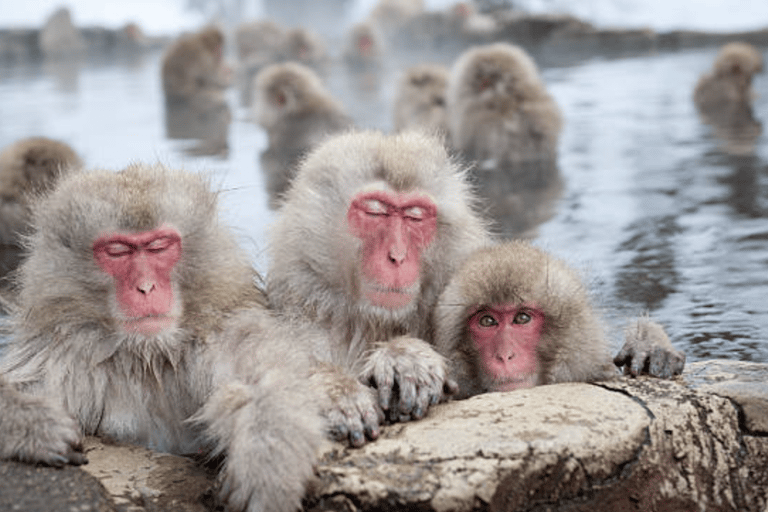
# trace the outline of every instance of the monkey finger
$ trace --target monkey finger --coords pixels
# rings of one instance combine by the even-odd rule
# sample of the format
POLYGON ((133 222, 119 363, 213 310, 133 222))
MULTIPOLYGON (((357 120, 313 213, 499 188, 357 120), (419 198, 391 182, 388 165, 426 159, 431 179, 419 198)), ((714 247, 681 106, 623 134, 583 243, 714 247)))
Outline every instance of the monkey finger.
POLYGON ((72 451, 67 454, 68 463, 72 465, 77 466, 88 464, 88 459, 86 455, 80 452, 76 451, 72 451))
POLYGON ((382 411, 370 411, 370 410, 363 414, 362 421, 363 419, 364 432, 368 439, 373 440, 377 439, 380 434, 380 424, 384 419, 382 411))
POLYGON ((417 393, 416 383, 413 378, 405 378, 401 377, 398 382, 399 394, 399 400, 397 410, 402 414, 410 414, 414 407, 417 393))

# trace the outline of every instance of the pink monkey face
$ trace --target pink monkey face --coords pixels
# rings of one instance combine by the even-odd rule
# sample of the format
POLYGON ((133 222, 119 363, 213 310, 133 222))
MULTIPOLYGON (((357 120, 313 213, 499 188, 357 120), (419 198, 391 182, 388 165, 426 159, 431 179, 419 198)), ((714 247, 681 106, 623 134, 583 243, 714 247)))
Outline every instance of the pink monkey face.
POLYGON ((175 325, 176 319, 173 314, 175 300, 171 278, 171 272, 181 256, 181 237, 174 228, 163 227, 154 230, 137 233, 109 233, 98 238, 93 245, 94 258, 99 267, 114 279, 116 300, 121 316, 121 326, 125 331, 153 335, 175 325))
POLYGON ((532 387, 536 385, 540 368, 537 351, 544 323, 544 316, 537 308, 508 304, 500 304, 481 308, 470 317, 468 327, 469 336, 479 355, 480 368, 491 391, 504 391, 532 387))
POLYGON ((426 194, 417 192, 401 193, 379 190, 360 192, 354 196, 347 214, 348 227, 352 235, 362 240, 362 256, 363 293, 372 304, 393 310, 402 308, 411 303, 418 294, 422 251, 429 246, 437 232, 437 208, 433 200, 426 194))

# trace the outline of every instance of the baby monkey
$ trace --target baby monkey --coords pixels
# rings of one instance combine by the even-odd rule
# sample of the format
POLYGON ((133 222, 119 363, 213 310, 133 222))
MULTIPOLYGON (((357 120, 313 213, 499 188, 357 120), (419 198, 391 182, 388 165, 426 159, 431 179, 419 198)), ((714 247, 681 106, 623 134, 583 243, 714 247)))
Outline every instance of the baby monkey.
POLYGON ((637 319, 626 329, 624 346, 612 362, 603 324, 590 302, 588 293, 577 273, 563 262, 523 241, 515 241, 476 250, 468 259, 442 294, 435 311, 436 339, 437 350, 451 361, 453 376, 460 386, 459 399, 490 391, 505 391, 561 382, 588 382, 609 379, 617 374, 614 364, 632 375, 644 373, 659 377, 669 378, 682 372, 686 356, 674 349, 662 327, 645 316, 637 319))

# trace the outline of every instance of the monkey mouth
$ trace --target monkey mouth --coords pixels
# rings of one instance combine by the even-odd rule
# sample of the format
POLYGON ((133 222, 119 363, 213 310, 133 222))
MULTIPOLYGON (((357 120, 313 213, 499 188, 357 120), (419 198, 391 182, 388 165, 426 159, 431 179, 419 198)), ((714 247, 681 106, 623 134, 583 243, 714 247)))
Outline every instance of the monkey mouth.
POLYGON ((526 375, 513 378, 501 379, 496 379, 491 383, 490 388, 491 391, 496 391, 500 392, 531 388, 535 386, 536 384, 534 375, 526 375))
POLYGON ((166 314, 148 315, 140 317, 132 317, 121 319, 122 329, 126 332, 147 335, 156 335, 167 329, 174 327, 176 322, 176 317, 166 314))
POLYGON ((400 287, 390 287, 377 284, 369 284, 366 288, 365 295, 369 302, 377 306, 392 310, 402 309, 412 303, 418 292, 418 286, 400 287))

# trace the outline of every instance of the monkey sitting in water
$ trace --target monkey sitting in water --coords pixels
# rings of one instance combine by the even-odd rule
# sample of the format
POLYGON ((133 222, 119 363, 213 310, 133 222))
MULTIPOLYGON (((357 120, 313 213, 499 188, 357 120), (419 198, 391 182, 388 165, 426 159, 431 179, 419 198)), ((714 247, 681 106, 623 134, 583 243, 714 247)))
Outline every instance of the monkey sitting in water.
POLYGON ((627 328, 624 346, 612 363, 603 325, 591 304, 586 290, 577 274, 563 262, 521 240, 476 250, 465 262, 442 294, 434 312, 437 350, 451 362, 452 374, 460 388, 456 397, 461 398, 492 391, 505 391, 561 382, 589 382, 612 378, 617 375, 615 366, 624 366, 626 372, 635 375, 642 373, 668 378, 681 373, 685 363, 685 355, 675 350, 661 326, 647 318, 639 318, 627 328))

